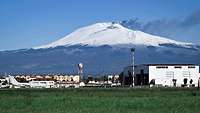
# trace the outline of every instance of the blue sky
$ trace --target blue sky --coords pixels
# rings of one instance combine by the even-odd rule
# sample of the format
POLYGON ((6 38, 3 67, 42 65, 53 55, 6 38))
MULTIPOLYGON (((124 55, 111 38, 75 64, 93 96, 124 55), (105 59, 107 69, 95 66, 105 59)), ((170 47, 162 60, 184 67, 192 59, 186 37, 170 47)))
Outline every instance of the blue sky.
MULTIPOLYGON (((133 18, 139 18, 141 21, 146 22, 162 19, 171 20, 175 19, 180 20, 187 17, 187 16, 200 9, 199 4, 200 4, 200 0, 0 0, 0 50, 8 50, 33 47, 49 43, 63 37, 78 28, 84 26, 92 24, 97 22, 118 21, 125 20, 133 18)), ((185 38, 181 38, 180 35, 172 39, 184 41, 195 42, 200 44, 199 40, 197 36, 199 31, 198 30, 200 27, 196 26, 191 30, 189 31, 185 38)))

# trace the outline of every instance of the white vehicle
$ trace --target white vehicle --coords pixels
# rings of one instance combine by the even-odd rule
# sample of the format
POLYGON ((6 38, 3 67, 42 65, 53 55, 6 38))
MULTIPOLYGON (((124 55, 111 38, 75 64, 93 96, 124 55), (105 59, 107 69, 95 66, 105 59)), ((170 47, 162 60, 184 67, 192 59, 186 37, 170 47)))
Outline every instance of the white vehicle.
POLYGON ((10 76, 6 79, 8 79, 9 83, 13 85, 15 89, 16 88, 51 88, 55 86, 55 82, 53 81, 31 81, 27 83, 21 83, 16 80, 13 76, 10 76))

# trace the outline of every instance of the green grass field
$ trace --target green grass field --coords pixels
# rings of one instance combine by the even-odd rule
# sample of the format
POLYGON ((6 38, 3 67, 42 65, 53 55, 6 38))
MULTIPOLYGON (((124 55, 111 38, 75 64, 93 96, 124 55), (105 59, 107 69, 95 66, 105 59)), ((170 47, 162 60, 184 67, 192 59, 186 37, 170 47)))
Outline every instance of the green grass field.
POLYGON ((127 88, 123 89, 122 88, 104 89, 86 88, 88 89, 32 89, 14 90, 16 89, 10 90, 0 90, 0 113, 200 113, 200 91, 197 91, 197 89, 131 89, 127 88))

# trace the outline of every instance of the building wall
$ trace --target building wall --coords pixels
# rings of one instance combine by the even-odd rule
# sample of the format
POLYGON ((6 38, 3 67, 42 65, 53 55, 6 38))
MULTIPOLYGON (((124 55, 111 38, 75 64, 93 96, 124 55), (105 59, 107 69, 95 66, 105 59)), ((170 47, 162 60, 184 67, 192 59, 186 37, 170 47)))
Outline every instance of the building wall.
POLYGON ((191 67, 194 65, 173 65, 167 66, 166 64, 166 68, 164 65, 158 66, 160 65, 155 65, 153 66, 149 66, 149 82, 153 79, 155 79, 155 84, 159 85, 159 84, 163 86, 173 86, 173 79, 176 79, 176 86, 180 86, 184 84, 184 79, 187 78, 187 83, 189 86, 191 78, 193 81, 192 85, 193 84, 195 84, 196 87, 198 85, 199 73, 199 66, 197 66, 191 67))
POLYGON ((76 83, 80 82, 80 76, 78 75, 69 75, 57 76, 58 75, 54 76, 54 79, 58 81, 63 81, 74 82, 76 83))

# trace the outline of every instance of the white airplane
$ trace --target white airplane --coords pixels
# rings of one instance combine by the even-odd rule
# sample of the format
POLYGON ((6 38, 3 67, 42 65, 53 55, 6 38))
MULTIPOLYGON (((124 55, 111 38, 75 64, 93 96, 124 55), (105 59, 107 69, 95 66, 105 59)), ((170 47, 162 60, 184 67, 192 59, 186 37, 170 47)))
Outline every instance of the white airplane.
POLYGON ((55 82, 53 81, 31 81, 27 83, 21 83, 17 81, 14 77, 9 75, 9 77, 7 78, 10 84, 11 84, 15 87, 13 88, 51 88, 55 86, 55 82))
POLYGON ((9 84, 8 86, 7 81, 4 77, 0 77, 0 89, 3 88, 9 88, 9 84))
POLYGON ((26 88, 30 87, 30 84, 28 83, 21 83, 17 81, 14 77, 9 75, 8 78, 6 78, 10 85, 11 83, 14 87, 15 88, 26 88))

